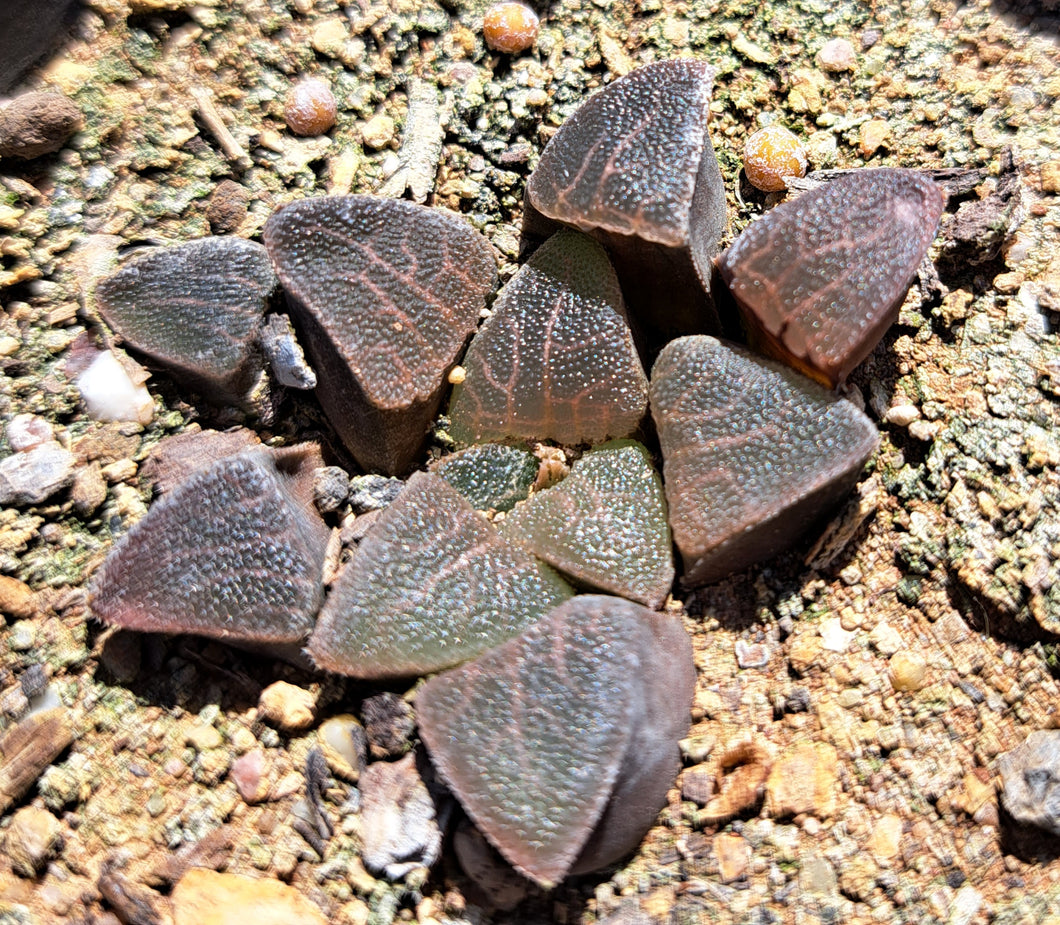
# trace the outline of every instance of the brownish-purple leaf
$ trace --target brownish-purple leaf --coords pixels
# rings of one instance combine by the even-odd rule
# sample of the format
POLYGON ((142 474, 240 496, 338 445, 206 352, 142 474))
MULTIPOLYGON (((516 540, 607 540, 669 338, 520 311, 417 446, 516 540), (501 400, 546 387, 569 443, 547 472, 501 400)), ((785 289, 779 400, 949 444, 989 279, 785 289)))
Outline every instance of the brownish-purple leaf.
POLYGON ((585 594, 564 603, 519 636, 464 665, 433 678, 417 694, 416 707, 421 734, 440 773, 481 831, 518 870, 545 886, 554 885, 570 873, 585 873, 612 863, 636 847, 663 805, 679 766, 678 740, 687 733, 695 673, 690 642, 679 620, 618 598, 585 594))
POLYGON ((296 642, 308 636, 323 595, 322 570, 329 532, 312 505, 312 472, 322 464, 318 449, 309 444, 281 450, 252 449, 226 458, 194 473, 187 481, 161 498, 112 551, 94 579, 90 600, 92 613, 106 623, 140 631, 193 634, 250 642, 296 642))
POLYGON ((664 459, 664 477, 673 536, 684 562, 684 581, 687 586, 706 584, 791 548, 847 494, 877 446, 878 436, 873 423, 853 405, 784 365, 704 335, 675 340, 662 351, 652 371, 651 402, 664 459))
POLYGON ((413 474, 397 499, 380 515, 331 591, 306 650, 319 667, 337 673, 371 679, 414 676, 444 669, 476 656, 519 633, 574 591, 554 572, 521 547, 504 539, 455 488, 436 475, 421 472, 413 474))
POLYGON ((630 435, 643 417, 647 402, 647 381, 630 334, 619 284, 604 249, 592 239, 568 228, 556 233, 503 288, 492 313, 473 340, 464 362, 466 379, 455 387, 450 405, 451 435, 464 444, 507 439, 552 440, 569 445, 630 435))
POLYGON ((496 265, 489 243, 457 215, 399 200, 362 196, 304 199, 276 211, 264 227, 264 240, 288 297, 294 318, 321 383, 316 393, 333 426, 360 466, 390 474, 402 474, 414 464, 440 402, 447 375, 476 326, 487 296, 496 285, 496 265))
POLYGON ((210 237, 171 247, 157 249, 137 258, 97 286, 96 297, 102 318, 128 343, 211 400, 239 402, 246 397, 264 366, 258 341, 268 300, 278 282, 263 246, 237 237, 210 237))
POLYGON ((716 331, 716 315, 708 295, 711 266, 726 219, 724 186, 707 130, 715 70, 699 60, 675 59, 641 67, 592 96, 565 122, 547 146, 529 182, 526 233, 533 237, 545 218, 580 229, 597 237, 611 252, 633 313, 652 329, 652 337, 716 331))
POLYGON ((747 228, 718 260, 719 272, 737 301, 753 345, 830 387, 842 382, 871 351, 897 317, 898 310, 935 235, 945 202, 944 192, 928 176, 915 170, 887 169, 857 170, 780 205, 747 228))

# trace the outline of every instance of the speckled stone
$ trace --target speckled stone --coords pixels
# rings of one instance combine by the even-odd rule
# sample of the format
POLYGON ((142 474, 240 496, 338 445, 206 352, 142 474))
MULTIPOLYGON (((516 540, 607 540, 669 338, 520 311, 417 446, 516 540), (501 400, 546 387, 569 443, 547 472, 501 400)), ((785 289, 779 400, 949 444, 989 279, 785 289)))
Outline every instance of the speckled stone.
POLYGON ((818 742, 796 744, 785 749, 775 762, 766 782, 766 812, 775 819, 807 812, 819 818, 828 818, 836 813, 839 786, 838 777, 838 753, 832 745, 818 742))
POLYGON ((310 728, 315 721, 316 709, 316 695, 310 691, 284 681, 277 681, 263 690, 259 698, 258 709, 259 717, 270 724, 286 731, 300 731, 310 728))
POLYGON ((18 810, 13 816, 5 838, 6 852, 16 872, 25 877, 34 877, 49 860, 57 854, 61 846, 62 827, 58 820, 48 811, 30 805, 18 810))
POLYGON ((229 873, 193 868, 182 877, 172 893, 173 925, 230 925, 234 922, 247 922, 256 925, 328 925, 328 920, 320 909, 291 886, 272 879, 257 879, 229 873))

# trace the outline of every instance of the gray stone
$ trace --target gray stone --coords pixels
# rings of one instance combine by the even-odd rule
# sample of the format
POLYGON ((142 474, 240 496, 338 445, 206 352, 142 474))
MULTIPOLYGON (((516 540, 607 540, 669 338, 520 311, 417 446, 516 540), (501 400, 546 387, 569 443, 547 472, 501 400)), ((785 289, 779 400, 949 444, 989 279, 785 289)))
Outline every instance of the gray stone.
POLYGON ((416 768, 414 756, 409 754, 395 763, 377 761, 370 764, 361 777, 360 786, 362 795, 361 824, 363 861, 369 870, 393 880, 400 880, 418 868, 431 866, 439 856, 441 848, 441 833, 437 823, 434 804, 416 768))
POLYGON ((1020 746, 1002 755, 998 761, 1002 784, 1001 797, 1004 807, 1017 822, 1036 826, 1060 836, 1060 730, 1051 729, 1032 732, 1020 746))
POLYGON ((36 446, 22 453, 16 453, 0 461, 0 505, 14 505, 18 506, 41 503, 60 490, 70 485, 74 477, 75 457, 55 441, 51 441, 36 446))

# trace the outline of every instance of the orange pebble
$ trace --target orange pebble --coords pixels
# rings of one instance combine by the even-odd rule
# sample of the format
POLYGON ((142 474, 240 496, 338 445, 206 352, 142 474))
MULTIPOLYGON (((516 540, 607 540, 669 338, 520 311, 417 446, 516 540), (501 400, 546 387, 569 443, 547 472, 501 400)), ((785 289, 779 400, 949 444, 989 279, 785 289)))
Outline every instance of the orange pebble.
POLYGON ((487 45, 493 50, 510 54, 514 54, 524 51, 532 46, 536 39, 539 27, 539 19, 535 12, 523 3, 517 2, 498 2, 489 7, 484 14, 483 33, 487 45))
POLYGON ((785 177, 804 177, 807 170, 807 158, 802 144, 793 133, 779 125, 770 125, 752 134, 745 143, 743 158, 743 167, 748 180, 757 189, 768 192, 786 190, 785 177))
POLYGON ((326 133, 335 123, 337 115, 337 103, 329 86, 321 80, 310 78, 301 81, 290 89, 285 100, 284 118, 289 129, 296 134, 302 136, 314 136, 326 133))

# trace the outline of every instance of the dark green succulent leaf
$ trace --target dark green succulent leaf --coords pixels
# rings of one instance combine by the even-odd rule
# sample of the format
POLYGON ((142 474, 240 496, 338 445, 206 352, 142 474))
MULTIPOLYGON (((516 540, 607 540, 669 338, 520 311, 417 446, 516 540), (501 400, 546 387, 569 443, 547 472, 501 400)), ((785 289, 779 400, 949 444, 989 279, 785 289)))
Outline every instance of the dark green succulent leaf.
POLYGON ((109 624, 142 631, 195 634, 247 642, 298 642, 308 637, 323 596, 322 572, 329 532, 312 505, 313 470, 323 465, 317 448, 309 444, 282 450, 252 449, 223 459, 193 473, 182 485, 166 493, 115 547, 94 579, 89 604, 94 615, 109 624))
POLYGON ((464 362, 466 379, 454 387, 450 408, 451 434, 458 442, 469 444, 491 440, 553 440, 568 445, 626 436, 635 430, 646 410, 647 381, 632 341, 617 279, 604 250, 589 237, 565 228, 546 242, 502 290, 491 314, 472 342, 464 362))
POLYGON ((877 445, 878 435, 873 424, 858 408, 784 365, 704 335, 675 340, 662 351, 652 371, 651 403, 664 459, 664 473, 671 528, 684 563, 684 582, 689 586, 712 582, 792 547, 848 493, 877 445))
POLYGON ((423 446, 446 384, 446 377, 477 324, 487 296, 496 285, 496 264, 490 244, 460 216, 400 200, 367 196, 309 198, 286 205, 269 217, 263 239, 289 299, 292 315, 321 384, 315 391, 334 428, 359 464, 368 469, 399 476, 410 469, 423 446))
POLYGON ((505 540, 456 490, 438 476, 424 472, 413 474, 397 499, 380 515, 331 591, 306 650, 319 667, 337 673, 364 678, 408 677, 441 670, 476 656, 519 633, 574 592, 558 575, 522 548, 505 540))
POLYGON ((505 520, 502 529, 505 535, 526 544, 535 554, 577 582, 634 600, 655 609, 662 605, 674 581, 674 568, 671 537, 662 483, 644 446, 633 441, 610 441, 590 451, 575 463, 570 474, 560 484, 538 493, 512 511, 505 520))
POLYGON ((526 499, 538 473, 539 461, 533 454, 523 449, 502 444, 483 444, 460 451, 442 459, 432 470, 460 492, 476 510, 507 512, 519 501, 526 499))
POLYGON ((433 762, 477 826, 515 868, 545 886, 555 885, 570 872, 587 872, 608 865, 635 848, 656 817, 679 768, 678 740, 687 733, 695 673, 690 641, 679 620, 612 596, 582 595, 564 603, 520 635, 468 663, 429 680, 416 697, 419 727, 433 762))
POLYGON ((209 237, 176 246, 155 249, 139 257, 99 284, 96 293, 99 310, 106 322, 132 346, 215 402, 238 401, 244 399, 264 367, 258 343, 268 299, 277 287, 277 279, 263 246, 237 237, 209 237))
POLYGON ((548 225, 544 218, 589 232, 611 252, 633 314, 663 339, 682 334, 716 332, 718 321, 708 294, 712 264, 726 220, 725 189, 707 130, 715 70, 701 61, 683 58, 654 63, 637 69, 590 97, 560 128, 545 149, 527 187, 524 234, 531 239, 548 225))
POLYGON ((719 272, 735 298, 755 346, 831 387, 841 382, 867 356, 893 322, 937 230, 945 203, 945 193, 927 174, 912 170, 884 168, 856 170, 780 205, 749 226, 718 260, 719 272))

